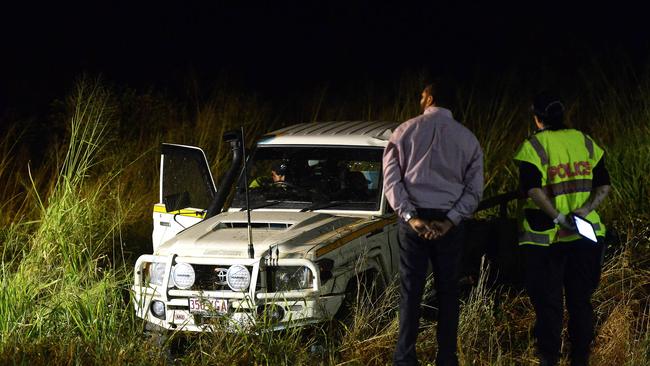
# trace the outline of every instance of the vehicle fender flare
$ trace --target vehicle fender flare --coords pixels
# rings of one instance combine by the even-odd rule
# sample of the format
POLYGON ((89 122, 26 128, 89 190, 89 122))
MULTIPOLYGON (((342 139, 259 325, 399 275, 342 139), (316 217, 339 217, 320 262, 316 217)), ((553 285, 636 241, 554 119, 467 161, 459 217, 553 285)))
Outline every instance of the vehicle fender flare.
POLYGON ((382 286, 386 285, 388 281, 382 259, 380 248, 375 248, 366 255, 368 259, 364 261, 364 265, 357 270, 357 269, 348 272, 349 275, 346 276, 345 286, 346 290, 352 281, 357 281, 358 277, 362 276, 371 275, 374 280, 380 280, 382 286))
POLYGON ((373 276, 377 276, 384 286, 391 280, 387 276, 387 272, 382 259, 381 249, 377 247, 372 249, 364 255, 367 259, 363 261, 363 265, 360 267, 356 264, 348 262, 347 264, 343 264, 343 266, 350 266, 350 269, 336 275, 333 279, 332 289, 333 293, 344 293, 351 281, 356 281, 358 276, 368 273, 374 272, 373 276))
POLYGON ((368 254, 369 259, 368 262, 368 266, 363 272, 370 270, 375 270, 383 283, 386 284, 390 281, 388 270, 385 266, 386 260, 383 256, 381 249, 377 247, 372 249, 368 254))

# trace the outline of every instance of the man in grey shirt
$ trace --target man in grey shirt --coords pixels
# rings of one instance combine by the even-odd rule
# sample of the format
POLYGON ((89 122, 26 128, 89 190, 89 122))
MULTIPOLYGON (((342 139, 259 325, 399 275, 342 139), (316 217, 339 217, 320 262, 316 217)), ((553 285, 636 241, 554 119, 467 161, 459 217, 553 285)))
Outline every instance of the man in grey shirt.
POLYGON ((471 217, 481 199, 483 188, 483 154, 475 135, 454 119, 450 111, 437 106, 438 96, 435 84, 426 85, 422 93, 421 106, 424 114, 403 123, 394 131, 384 152, 383 161, 383 174, 387 200, 399 216, 400 274, 401 297, 399 319, 400 330, 394 358, 395 365, 418 365, 415 348, 421 312, 420 308, 429 260, 433 268, 435 289, 439 307, 437 332, 438 350, 436 365, 457 365, 456 344, 459 313, 458 282, 461 253, 464 236, 463 219, 471 217))

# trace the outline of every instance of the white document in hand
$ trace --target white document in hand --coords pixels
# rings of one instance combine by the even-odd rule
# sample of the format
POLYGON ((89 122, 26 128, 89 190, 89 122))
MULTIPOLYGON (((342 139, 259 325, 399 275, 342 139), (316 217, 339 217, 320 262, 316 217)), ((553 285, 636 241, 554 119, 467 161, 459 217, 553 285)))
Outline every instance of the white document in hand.
POLYGON ((598 242, 597 241, 596 233, 591 222, 582 217, 575 215, 571 215, 574 219, 575 224, 579 234, 584 237, 594 242, 598 242))

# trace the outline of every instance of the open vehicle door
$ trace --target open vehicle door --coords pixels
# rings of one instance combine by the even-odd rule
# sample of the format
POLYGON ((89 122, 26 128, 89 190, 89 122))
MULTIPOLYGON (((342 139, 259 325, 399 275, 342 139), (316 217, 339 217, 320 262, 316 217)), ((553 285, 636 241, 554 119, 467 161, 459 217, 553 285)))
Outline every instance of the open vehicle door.
POLYGON ((153 228, 152 239, 154 252, 160 244, 172 237, 182 230, 199 222, 205 217, 206 211, 216 194, 215 184, 203 150, 197 147, 162 143, 161 148, 159 198, 159 202, 153 207, 153 228))

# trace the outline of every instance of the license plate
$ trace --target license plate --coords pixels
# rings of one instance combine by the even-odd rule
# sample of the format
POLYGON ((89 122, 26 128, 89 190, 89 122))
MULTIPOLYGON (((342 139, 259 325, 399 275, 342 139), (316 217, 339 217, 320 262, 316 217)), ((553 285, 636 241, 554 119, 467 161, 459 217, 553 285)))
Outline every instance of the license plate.
POLYGON ((225 299, 203 298, 189 298, 189 309, 190 313, 209 314, 226 314, 228 311, 228 301, 225 299))

